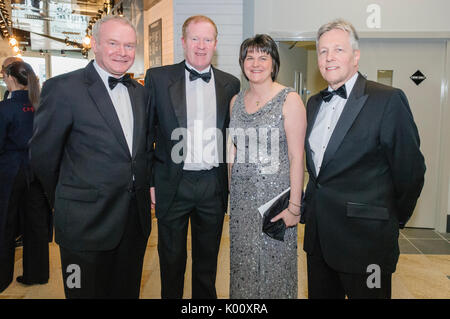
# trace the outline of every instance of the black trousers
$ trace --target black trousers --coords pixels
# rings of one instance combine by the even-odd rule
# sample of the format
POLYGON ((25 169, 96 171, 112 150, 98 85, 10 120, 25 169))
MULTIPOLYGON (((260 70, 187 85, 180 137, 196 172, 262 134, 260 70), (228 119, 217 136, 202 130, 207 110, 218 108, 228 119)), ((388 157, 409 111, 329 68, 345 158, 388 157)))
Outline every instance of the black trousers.
POLYGON ((206 171, 183 171, 183 175, 174 200, 170 208, 164 216, 158 219, 158 250, 160 262, 161 284, 161 298, 181 299, 183 295, 184 279, 187 256, 187 236, 189 219, 191 223, 192 262, 192 298, 217 298, 215 286, 217 267, 217 260, 222 231, 224 216, 224 209, 221 199, 221 191, 218 181, 217 169, 206 171))
POLYGON ((24 219, 23 250, 23 282, 28 284, 39 283, 47 283, 49 278, 49 240, 51 211, 50 207, 42 186, 38 180, 34 179, 31 183, 29 188, 24 219))
POLYGON ((87 298, 91 299, 98 298, 112 298, 135 299, 139 298, 143 263, 144 256, 147 243, 147 239, 143 234, 139 219, 136 201, 134 197, 130 204, 127 223, 123 236, 118 246, 114 250, 108 251, 75 251, 60 246, 61 260, 64 289, 66 298, 71 299, 87 298))
POLYGON ((368 279, 373 274, 354 274, 339 272, 331 268, 324 260, 319 240, 317 238, 313 254, 307 254, 308 297, 310 299, 344 299, 346 295, 350 299, 391 299, 391 282, 392 274, 380 273, 380 283, 379 288, 369 288, 368 279))
POLYGON ((6 289, 13 280, 15 252, 15 238, 19 216, 20 203, 26 202, 28 189, 27 184, 27 177, 26 168, 22 166, 18 171, 13 183, 6 212, 4 232, 1 234, 0 243, 0 292, 6 289))

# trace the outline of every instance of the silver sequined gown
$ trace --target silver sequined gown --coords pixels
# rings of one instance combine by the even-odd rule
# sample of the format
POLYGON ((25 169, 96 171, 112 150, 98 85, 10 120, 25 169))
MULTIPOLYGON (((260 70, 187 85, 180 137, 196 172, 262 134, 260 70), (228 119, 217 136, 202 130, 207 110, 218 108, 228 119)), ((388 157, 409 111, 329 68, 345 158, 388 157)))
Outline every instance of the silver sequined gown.
POLYGON ((282 113, 282 107, 288 93, 295 90, 291 88, 284 88, 271 100, 254 113, 248 114, 244 107, 244 91, 239 93, 232 110, 230 122, 230 132, 232 140, 237 149, 231 174, 230 195, 231 208, 230 213, 230 298, 234 299, 281 298, 297 298, 297 227, 287 229, 285 235, 284 242, 274 240, 262 232, 262 218, 257 208, 290 187, 288 151, 282 113))

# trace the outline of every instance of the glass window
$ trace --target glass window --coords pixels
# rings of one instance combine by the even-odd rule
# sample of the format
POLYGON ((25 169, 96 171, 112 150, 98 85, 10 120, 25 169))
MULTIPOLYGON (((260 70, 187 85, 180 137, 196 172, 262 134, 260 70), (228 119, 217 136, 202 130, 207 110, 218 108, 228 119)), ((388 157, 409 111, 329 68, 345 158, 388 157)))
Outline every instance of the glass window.
POLYGON ((383 84, 390 86, 392 86, 393 80, 393 70, 377 70, 377 82, 383 84))
POLYGON ((41 86, 47 78, 46 77, 46 69, 45 58, 37 57, 29 57, 23 56, 22 58, 26 63, 30 64, 33 69, 33 70, 38 77, 41 86))
POLYGON ((82 58, 75 58, 55 56, 51 56, 51 63, 52 77, 65 73, 73 71, 82 68, 84 68, 90 61, 86 59, 82 58))

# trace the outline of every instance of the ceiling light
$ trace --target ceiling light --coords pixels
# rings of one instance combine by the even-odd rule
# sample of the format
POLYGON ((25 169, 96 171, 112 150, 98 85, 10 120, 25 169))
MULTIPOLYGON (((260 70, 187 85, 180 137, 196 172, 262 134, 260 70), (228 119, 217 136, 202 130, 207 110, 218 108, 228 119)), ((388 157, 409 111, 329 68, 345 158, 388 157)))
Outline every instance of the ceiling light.
POLYGON ((11 37, 9 41, 9 43, 12 47, 13 46, 17 45, 18 42, 17 41, 14 37, 11 37))
POLYGON ((83 45, 87 47, 89 47, 91 43, 91 39, 87 34, 83 39, 83 45))

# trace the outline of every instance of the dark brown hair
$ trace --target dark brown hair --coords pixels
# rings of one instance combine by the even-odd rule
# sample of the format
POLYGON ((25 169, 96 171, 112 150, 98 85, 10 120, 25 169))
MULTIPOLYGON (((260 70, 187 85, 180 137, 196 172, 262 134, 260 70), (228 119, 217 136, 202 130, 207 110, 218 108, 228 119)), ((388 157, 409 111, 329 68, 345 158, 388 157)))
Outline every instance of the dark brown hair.
POLYGON ((13 76, 17 81, 20 84, 27 87, 29 99, 33 107, 37 108, 39 103, 39 97, 40 93, 39 80, 35 74, 32 68, 28 63, 21 61, 17 61, 8 65, 5 69, 5 73, 10 76, 13 76))
POLYGON ((280 65, 280 60, 277 46, 275 42, 269 35, 263 34, 256 34, 253 38, 249 38, 245 40, 241 45, 240 50, 239 63, 242 71, 246 79, 248 80, 244 70, 244 61, 247 55, 248 51, 258 51, 271 55, 273 67, 271 75, 272 81, 275 81, 279 71, 280 65))

